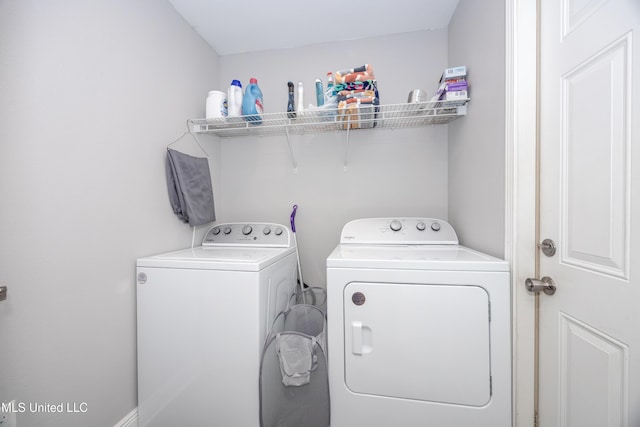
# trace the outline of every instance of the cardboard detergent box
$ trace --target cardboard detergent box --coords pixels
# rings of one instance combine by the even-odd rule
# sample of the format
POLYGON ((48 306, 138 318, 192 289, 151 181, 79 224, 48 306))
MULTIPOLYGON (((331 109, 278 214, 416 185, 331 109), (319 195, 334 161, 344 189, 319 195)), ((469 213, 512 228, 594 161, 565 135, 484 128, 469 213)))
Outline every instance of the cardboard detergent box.
POLYGON ((450 91, 452 92, 447 91, 444 99, 448 101, 451 100, 461 100, 466 99, 468 98, 468 94, 466 90, 461 90, 457 91, 450 91))
POLYGON ((462 79, 453 79, 446 82, 446 91, 449 92, 468 90, 468 84, 466 80, 462 79))
POLYGON ((466 77, 467 73, 466 66, 458 66, 454 67, 445 69, 440 80, 440 82, 448 80, 457 79, 466 77))

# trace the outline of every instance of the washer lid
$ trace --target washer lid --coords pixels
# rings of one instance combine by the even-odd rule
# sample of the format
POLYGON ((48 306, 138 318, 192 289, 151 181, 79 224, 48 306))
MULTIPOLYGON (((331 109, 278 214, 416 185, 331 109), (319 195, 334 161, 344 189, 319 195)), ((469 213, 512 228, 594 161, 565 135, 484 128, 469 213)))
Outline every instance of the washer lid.
POLYGON ((342 244, 337 246, 327 259, 327 268, 333 268, 403 269, 416 270, 494 271, 509 271, 508 262, 459 245, 363 245, 342 244))
POLYGON ((199 247, 138 259, 137 263, 138 267, 174 268, 217 270, 248 271, 259 271, 281 259, 295 252, 295 247, 284 248, 242 247, 232 247, 216 246, 214 247, 199 247))

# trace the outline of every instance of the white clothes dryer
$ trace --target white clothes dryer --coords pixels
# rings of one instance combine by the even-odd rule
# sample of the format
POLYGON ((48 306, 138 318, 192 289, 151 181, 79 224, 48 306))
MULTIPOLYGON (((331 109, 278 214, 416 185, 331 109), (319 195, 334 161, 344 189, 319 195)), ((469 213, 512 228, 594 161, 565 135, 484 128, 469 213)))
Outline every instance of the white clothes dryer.
POLYGON ((267 333, 275 316, 287 306, 296 284, 296 261, 295 248, 289 229, 282 225, 266 223, 228 223, 215 226, 207 231, 202 246, 137 260, 138 425, 142 427, 187 426, 194 427, 218 425, 255 427, 259 425, 259 370, 261 353, 267 333))
POLYGON ((455 231, 446 221, 429 218, 378 218, 355 220, 344 226, 339 244, 327 259, 327 283, 328 355, 332 427, 470 427, 511 427, 511 367, 510 276, 507 262, 459 245, 455 231))

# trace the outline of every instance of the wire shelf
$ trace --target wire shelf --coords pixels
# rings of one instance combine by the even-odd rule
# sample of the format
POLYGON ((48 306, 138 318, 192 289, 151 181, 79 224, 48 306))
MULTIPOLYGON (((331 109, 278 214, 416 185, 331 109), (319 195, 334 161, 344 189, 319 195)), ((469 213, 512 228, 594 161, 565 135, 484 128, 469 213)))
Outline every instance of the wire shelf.
POLYGON ((271 136, 294 135, 356 129, 376 129, 385 128, 390 129, 427 126, 448 123, 466 114, 467 99, 431 102, 379 105, 359 105, 356 110, 348 113, 339 109, 317 109, 294 113, 264 113, 259 121, 257 116, 249 116, 229 118, 203 119, 193 119, 189 121, 193 132, 199 134, 212 134, 221 137, 234 137, 251 135, 256 136, 271 136))

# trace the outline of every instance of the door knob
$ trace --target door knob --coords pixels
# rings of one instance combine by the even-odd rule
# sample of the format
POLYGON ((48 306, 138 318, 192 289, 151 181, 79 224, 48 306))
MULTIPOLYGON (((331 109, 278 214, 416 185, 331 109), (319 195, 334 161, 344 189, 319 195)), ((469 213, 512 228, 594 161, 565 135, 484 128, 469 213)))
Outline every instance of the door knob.
POLYGON ((556 291, 556 286, 553 280, 549 277, 544 276, 542 279, 538 279, 526 278, 525 285, 528 291, 538 294, 538 293, 543 292, 547 295, 553 295, 556 291))

